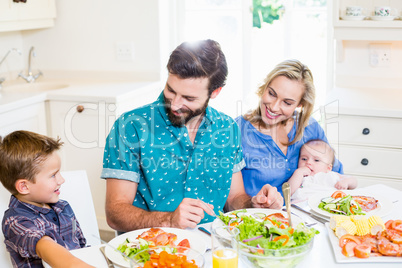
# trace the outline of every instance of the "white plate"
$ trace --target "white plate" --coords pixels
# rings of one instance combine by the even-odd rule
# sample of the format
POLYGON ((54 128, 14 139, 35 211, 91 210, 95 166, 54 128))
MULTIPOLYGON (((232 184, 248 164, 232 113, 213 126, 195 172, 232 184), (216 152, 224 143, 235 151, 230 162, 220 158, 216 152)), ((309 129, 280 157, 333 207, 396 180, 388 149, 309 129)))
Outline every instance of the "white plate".
MULTIPOLYGON (((269 209, 259 208, 248 208, 250 209, 246 209, 245 215, 251 215, 257 213, 263 213, 268 216, 269 215, 276 213, 281 213, 284 217, 288 218, 287 212, 280 210, 269 209)), ((292 221, 292 225, 295 226, 301 222, 303 222, 301 218, 292 212, 292 217, 291 215, 292 221)), ((223 223, 220 219, 216 218, 212 223, 212 229, 214 229, 223 225, 223 223)), ((225 215, 228 214, 233 213, 231 212, 227 212, 229 213, 225 213, 225 215)))
POLYGON ((356 21, 360 21, 365 19, 367 17, 365 16, 341 16, 342 21, 343 20, 356 21))
POLYGON ((395 19, 397 17, 395 16, 371 16, 370 18, 371 20, 380 21, 391 21, 395 19))
MULTIPOLYGON (((344 190, 343 193, 350 195, 355 196, 359 195, 372 197, 378 200, 378 204, 377 208, 373 210, 366 213, 367 216, 376 215, 383 217, 389 214, 393 210, 393 205, 391 201, 387 198, 378 194, 370 192, 366 190, 344 190)), ((335 215, 321 209, 318 206, 323 198, 328 197, 332 195, 334 191, 324 191, 326 192, 319 193, 312 196, 308 199, 308 204, 314 213, 326 218, 328 221, 331 216, 335 215)))
MULTIPOLYGON (((113 248, 105 246, 105 252, 108 258, 114 263, 123 267, 129 267, 129 263, 124 258, 124 257, 113 249, 116 248, 125 241, 126 238, 133 240, 137 238, 137 236, 150 229, 151 228, 147 228, 128 232, 118 236, 111 240, 108 244, 110 244, 113 248)), ((176 244, 180 243, 184 239, 188 239, 190 244, 191 248, 202 254, 204 254, 206 250, 206 244, 203 238, 199 234, 186 230, 174 228, 166 228, 162 227, 161 229, 168 233, 173 233, 177 235, 176 244)))
POLYGON ((332 246, 335 257, 337 263, 374 263, 378 262, 391 263, 395 263, 402 262, 402 258, 400 257, 381 256, 377 257, 370 257, 365 259, 361 258, 353 257, 347 257, 342 254, 342 249, 339 245, 339 240, 336 236, 333 231, 329 226, 329 223, 325 223, 329 236, 330 242, 332 246))

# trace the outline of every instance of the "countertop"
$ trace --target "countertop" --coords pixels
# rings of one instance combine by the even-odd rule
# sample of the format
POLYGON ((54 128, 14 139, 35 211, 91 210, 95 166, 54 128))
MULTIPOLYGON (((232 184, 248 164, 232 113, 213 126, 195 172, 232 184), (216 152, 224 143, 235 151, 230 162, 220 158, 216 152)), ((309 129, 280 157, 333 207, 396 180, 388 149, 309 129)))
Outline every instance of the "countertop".
POLYGON ((45 84, 45 89, 36 89, 29 84, 20 82, 16 82, 6 83, 0 91, 0 113, 14 110, 29 105, 49 100, 68 101, 91 102, 103 101, 107 103, 115 103, 133 98, 140 95, 146 91, 156 91, 156 97, 162 89, 160 82, 151 81, 149 82, 131 82, 127 81, 123 82, 109 81, 87 81, 60 79, 54 79, 35 82, 38 87, 45 84), (52 85, 59 88, 57 89, 52 89, 52 85))
POLYGON ((325 112, 333 114, 353 115, 366 116, 385 117, 402 118, 402 108, 401 104, 402 98, 402 89, 375 89, 353 88, 335 88, 327 94, 325 109, 325 112))

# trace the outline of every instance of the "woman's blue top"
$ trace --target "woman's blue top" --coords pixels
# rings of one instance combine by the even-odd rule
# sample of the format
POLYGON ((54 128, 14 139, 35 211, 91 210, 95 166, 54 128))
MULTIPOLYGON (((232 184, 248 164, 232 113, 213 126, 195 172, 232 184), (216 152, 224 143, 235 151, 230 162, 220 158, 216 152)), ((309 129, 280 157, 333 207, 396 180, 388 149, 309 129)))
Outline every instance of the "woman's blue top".
MULTIPOLYGON (((295 170, 297 169, 300 149, 303 144, 310 140, 317 139, 321 139, 328 142, 323 129, 315 119, 310 118, 309 123, 305 128, 302 139, 293 144, 288 146, 286 156, 273 140, 271 136, 262 133, 255 128, 251 123, 241 116, 235 119, 240 128, 242 137, 242 146, 243 154, 246 165, 242 170, 242 174, 246 193, 251 196, 255 196, 259 192, 263 185, 268 184, 275 186, 282 195, 282 184, 289 180, 295 170)), ((343 166, 336 158, 333 167, 333 171, 343 174, 343 166)), ((288 135, 289 141, 293 140, 296 133, 297 125, 296 121, 288 135)))

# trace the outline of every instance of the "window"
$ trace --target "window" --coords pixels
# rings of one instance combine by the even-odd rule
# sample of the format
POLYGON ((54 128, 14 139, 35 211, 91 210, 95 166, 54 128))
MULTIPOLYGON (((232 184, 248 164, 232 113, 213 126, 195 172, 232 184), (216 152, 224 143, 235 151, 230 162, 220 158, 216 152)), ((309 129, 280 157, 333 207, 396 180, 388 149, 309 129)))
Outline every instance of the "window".
POLYGON ((257 99, 255 95, 258 86, 265 76, 276 64, 285 59, 294 58, 298 59, 309 66, 313 73, 317 92, 317 104, 322 105, 325 100, 327 68, 327 13, 326 0, 282 0, 285 10, 283 16, 271 24, 263 23, 261 28, 252 28, 252 0, 183 0, 178 2, 179 23, 180 27, 178 34, 180 42, 210 38, 219 41, 226 56, 229 67, 229 73, 227 85, 217 99, 211 101, 211 105, 233 117, 237 117, 257 105, 257 99))

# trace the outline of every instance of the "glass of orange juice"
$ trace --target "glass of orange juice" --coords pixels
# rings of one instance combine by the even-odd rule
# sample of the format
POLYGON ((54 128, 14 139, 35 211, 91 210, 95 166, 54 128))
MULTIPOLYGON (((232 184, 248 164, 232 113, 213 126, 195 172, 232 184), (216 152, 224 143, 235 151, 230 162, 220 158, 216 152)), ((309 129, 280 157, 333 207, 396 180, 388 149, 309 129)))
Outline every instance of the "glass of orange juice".
POLYGON ((238 268, 238 249, 237 244, 235 238, 239 231, 237 228, 226 226, 222 226, 216 228, 212 230, 212 258, 213 268, 238 268))

